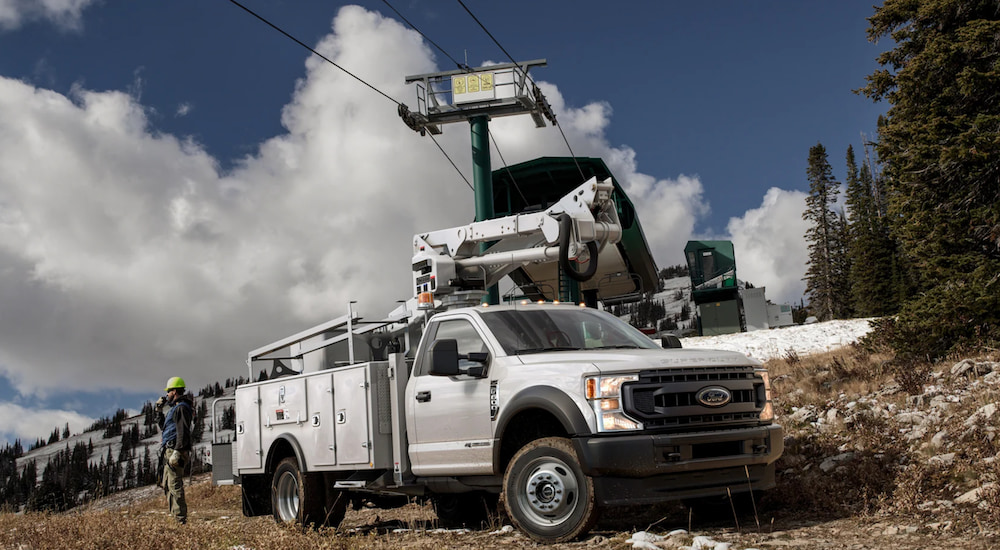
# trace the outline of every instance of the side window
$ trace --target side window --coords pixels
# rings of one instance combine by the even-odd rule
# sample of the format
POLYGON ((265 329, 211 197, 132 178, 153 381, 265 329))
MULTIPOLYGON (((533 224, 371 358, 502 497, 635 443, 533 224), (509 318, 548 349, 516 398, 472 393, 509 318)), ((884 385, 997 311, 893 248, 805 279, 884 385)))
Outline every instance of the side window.
MULTIPOLYGON (((428 333, 428 342, 446 339, 456 339, 459 354, 478 353, 486 353, 490 351, 474 327, 469 321, 456 319, 434 323, 431 329, 433 334, 428 333)), ((426 375, 430 362, 428 356, 431 345, 422 345, 415 372, 417 376, 426 375)), ((482 364, 462 359, 459 367, 481 366, 482 364)))
MULTIPOLYGON (((439 323, 436 335, 434 340, 453 339, 457 341, 459 354, 478 353, 485 353, 489 351, 485 343, 471 323, 465 320, 450 320, 439 323)), ((478 366, 482 364, 462 359, 459 363, 460 367, 478 366)))

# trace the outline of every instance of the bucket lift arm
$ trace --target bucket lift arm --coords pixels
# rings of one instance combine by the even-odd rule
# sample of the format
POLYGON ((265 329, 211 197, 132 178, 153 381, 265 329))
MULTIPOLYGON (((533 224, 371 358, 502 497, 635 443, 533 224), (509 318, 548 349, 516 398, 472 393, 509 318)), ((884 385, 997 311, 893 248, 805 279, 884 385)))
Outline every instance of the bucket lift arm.
POLYGON ((590 279, 596 270, 598 253, 607 245, 616 243, 621 239, 622 229, 612 197, 613 185, 610 179, 602 181, 591 178, 543 212, 516 215, 476 222, 463 226, 415 235, 413 241, 413 279, 415 294, 430 293, 435 296, 447 295, 457 290, 480 290, 494 285, 503 277, 523 265, 558 261, 569 276, 580 281, 590 279), (590 263, 582 274, 572 267, 570 260, 590 263), (493 243, 485 252, 479 253, 479 243, 493 243))

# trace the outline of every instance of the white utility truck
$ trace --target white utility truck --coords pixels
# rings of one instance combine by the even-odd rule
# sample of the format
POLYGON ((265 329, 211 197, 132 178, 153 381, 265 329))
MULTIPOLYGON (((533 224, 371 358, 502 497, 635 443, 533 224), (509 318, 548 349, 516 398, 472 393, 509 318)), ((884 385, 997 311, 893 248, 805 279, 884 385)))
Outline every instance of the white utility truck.
POLYGON ((665 348, 607 312, 574 304, 530 303, 479 306, 483 291, 521 264, 551 262, 580 282, 593 275, 600 251, 621 237, 609 181, 589 180, 549 209, 414 236, 414 296, 385 319, 369 323, 349 309, 348 315, 252 351, 248 359, 251 376, 262 361, 275 366, 268 380, 238 386, 235 397, 236 429, 231 477, 242 486, 245 515, 272 514, 278 521, 338 525, 349 505, 406 503, 408 498, 431 499, 442 525, 479 525, 500 503, 513 524, 536 541, 552 543, 577 538, 592 528, 604 509, 767 489, 774 485, 774 463, 783 450, 781 427, 774 423, 768 376, 759 362, 735 352, 665 348), (571 262, 590 263, 581 273, 571 262), (493 243, 484 253, 478 249, 481 242, 493 243))

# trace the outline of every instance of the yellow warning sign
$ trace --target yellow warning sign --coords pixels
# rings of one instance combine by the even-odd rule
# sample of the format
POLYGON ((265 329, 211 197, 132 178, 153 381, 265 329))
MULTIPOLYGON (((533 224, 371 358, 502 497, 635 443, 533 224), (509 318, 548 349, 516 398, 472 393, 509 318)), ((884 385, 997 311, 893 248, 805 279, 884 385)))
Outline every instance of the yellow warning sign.
POLYGON ((494 79, 494 72, 484 72, 475 74, 455 75, 452 76, 452 87, 453 103, 458 104, 488 100, 495 99, 494 79))

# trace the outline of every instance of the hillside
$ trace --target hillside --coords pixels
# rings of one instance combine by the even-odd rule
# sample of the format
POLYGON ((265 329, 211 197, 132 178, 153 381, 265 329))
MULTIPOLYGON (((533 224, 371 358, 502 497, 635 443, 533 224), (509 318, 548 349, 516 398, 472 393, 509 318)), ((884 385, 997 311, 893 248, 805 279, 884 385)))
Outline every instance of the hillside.
MULTIPOLYGON (((727 505, 715 510, 669 506, 612 518, 584 541, 558 546, 572 548, 678 548, 694 544, 696 535, 702 548, 780 548, 798 546, 815 548, 981 548, 1000 544, 1000 492, 997 485, 1000 444, 996 437, 997 408, 1000 401, 1000 365, 996 354, 930 365, 893 366, 884 354, 866 352, 849 345, 868 325, 864 320, 811 325, 732 336, 726 345, 765 359, 773 378, 779 420, 786 430, 785 452, 778 465, 778 487, 758 497, 755 512, 746 507, 736 517, 727 505)), ((305 533, 276 527, 270 518, 242 518, 237 487, 213 487, 205 475, 197 477, 191 489, 192 523, 185 532, 169 524, 162 495, 153 486, 126 491, 58 516, 0 514, 0 547, 17 547, 28 533, 75 532, 98 548, 105 534, 87 526, 116 522, 106 533, 116 533, 125 526, 136 531, 161 533, 179 547, 265 548, 291 545, 302 548, 318 548, 342 542, 352 547, 453 548, 534 547, 524 536, 501 529, 501 518, 487 531, 432 531, 436 518, 429 506, 414 504, 395 510, 362 509, 350 512, 339 533, 305 533)), ((710 339, 684 339, 687 347, 724 344, 710 339)), ((94 440, 95 450, 105 444, 114 451, 115 442, 94 440)), ((85 434, 71 437, 68 443, 94 436, 85 434)), ((35 450, 36 458, 53 451, 35 450)))
MULTIPOLYGON (((1000 544, 1000 492, 996 486, 1000 443, 996 438, 997 404, 1000 400, 1000 363, 996 354, 933 365, 915 365, 903 372, 888 365, 886 356, 863 352, 850 346, 814 355, 789 353, 767 362, 775 383, 775 399, 786 434, 784 455, 778 465, 778 487, 758 497, 756 511, 746 507, 735 517, 728 505, 716 510, 676 506, 639 510, 624 517, 611 518, 583 541, 555 546, 559 548, 651 548, 678 549, 684 546, 735 550, 749 548, 888 548, 892 549, 987 548, 1000 544), (922 369, 926 377, 914 395, 903 390, 922 369)), ((17 547, 29 540, 44 541, 25 548, 66 547, 69 536, 87 541, 86 547, 147 548, 316 548, 345 545, 356 548, 493 548, 499 545, 528 548, 537 546, 504 526, 500 517, 491 529, 479 531, 437 531, 432 509, 415 503, 397 510, 352 509, 339 532, 305 532, 276 526, 270 518, 242 518, 237 487, 213 487, 204 474, 191 485, 191 522, 184 530, 169 523, 162 494, 151 487, 123 492, 69 512, 50 516, 0 514, 0 547, 17 547), (149 537, 168 541, 148 545, 149 537)))

